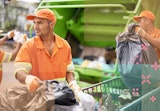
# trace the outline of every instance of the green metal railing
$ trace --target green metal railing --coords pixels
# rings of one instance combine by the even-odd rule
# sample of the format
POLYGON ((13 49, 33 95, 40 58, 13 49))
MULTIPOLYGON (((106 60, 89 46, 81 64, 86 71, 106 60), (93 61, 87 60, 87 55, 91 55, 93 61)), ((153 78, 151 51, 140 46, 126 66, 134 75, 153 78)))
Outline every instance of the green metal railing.
POLYGON ((160 102, 160 96, 159 98, 160 92, 160 87, 157 88, 153 90, 152 90, 146 94, 136 100, 121 108, 119 111, 159 111, 160 109, 160 104, 159 106, 160 102))

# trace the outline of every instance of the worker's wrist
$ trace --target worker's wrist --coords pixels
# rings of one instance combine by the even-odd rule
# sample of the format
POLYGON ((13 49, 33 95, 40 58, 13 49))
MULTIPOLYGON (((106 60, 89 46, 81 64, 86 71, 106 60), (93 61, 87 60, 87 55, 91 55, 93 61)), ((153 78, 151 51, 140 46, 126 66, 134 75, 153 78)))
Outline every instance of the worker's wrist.
POLYGON ((72 90, 77 92, 81 91, 81 89, 77 83, 76 80, 74 80, 68 83, 70 84, 68 85, 72 90))
MULTIPOLYGON (((20 83, 25 84, 25 80, 28 75, 25 70, 17 70, 14 72, 15 76, 15 77, 20 83)), ((18 45, 19 45, 19 44, 18 43, 18 45)))
POLYGON ((143 37, 144 39, 148 38, 149 34, 147 33, 145 33, 143 37))
POLYGON ((69 82, 69 87, 73 86, 71 85, 77 84, 76 80, 73 80, 69 82))
POLYGON ((25 84, 30 84, 33 80, 37 78, 36 76, 31 75, 27 75, 25 79, 25 84))

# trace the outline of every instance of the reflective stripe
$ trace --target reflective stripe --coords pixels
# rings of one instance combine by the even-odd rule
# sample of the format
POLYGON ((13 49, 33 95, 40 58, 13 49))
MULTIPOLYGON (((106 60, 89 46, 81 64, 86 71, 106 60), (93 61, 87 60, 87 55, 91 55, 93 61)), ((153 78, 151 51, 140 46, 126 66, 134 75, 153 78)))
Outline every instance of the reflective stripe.
POLYGON ((56 80, 60 82, 66 82, 66 79, 64 78, 58 78, 53 80, 56 80))
POLYGON ((3 57, 2 62, 7 62, 11 61, 12 54, 13 53, 5 52, 3 57))
POLYGON ((74 66, 72 61, 71 63, 67 65, 67 72, 74 72, 74 66))
POLYGON ((29 73, 31 71, 32 67, 33 66, 29 63, 25 62, 18 62, 14 64, 14 71, 15 69, 14 74, 18 73, 16 72, 21 70, 25 71, 27 73, 29 73))
POLYGON ((74 71, 66 71, 69 72, 74 73, 74 71))

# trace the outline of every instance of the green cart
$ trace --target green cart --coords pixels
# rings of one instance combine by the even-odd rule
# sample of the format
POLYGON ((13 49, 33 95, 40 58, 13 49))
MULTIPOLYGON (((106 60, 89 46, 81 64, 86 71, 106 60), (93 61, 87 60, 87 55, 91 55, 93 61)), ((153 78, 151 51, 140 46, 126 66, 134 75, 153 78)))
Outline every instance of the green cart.
POLYGON ((90 94, 98 101, 96 102, 101 102, 105 103, 105 99, 104 101, 103 99, 110 94, 111 96, 111 101, 109 102, 112 102, 119 107, 116 108, 116 109, 110 111, 159 111, 160 109, 160 96, 159 98, 160 92, 160 87, 154 89, 142 96, 137 97, 133 99, 133 100, 122 106, 120 106, 120 101, 119 97, 123 90, 128 88, 126 86, 125 84, 124 84, 122 79, 120 78, 122 77, 118 77, 114 78, 107 80, 104 81, 93 85, 83 89, 83 92, 90 94))

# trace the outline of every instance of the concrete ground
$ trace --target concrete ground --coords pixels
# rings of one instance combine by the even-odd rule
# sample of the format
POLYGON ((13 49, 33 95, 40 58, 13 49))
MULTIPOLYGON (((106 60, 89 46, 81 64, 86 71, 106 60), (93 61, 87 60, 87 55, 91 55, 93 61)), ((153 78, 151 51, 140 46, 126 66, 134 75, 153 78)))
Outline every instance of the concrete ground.
POLYGON ((14 73, 13 69, 14 61, 13 62, 5 63, 2 64, 3 71, 2 75, 3 73, 2 78, 2 80, 0 86, 0 92, 4 91, 6 89, 11 88, 15 86, 22 86, 22 84, 18 82, 19 81, 15 79, 14 73))

